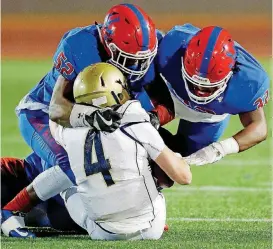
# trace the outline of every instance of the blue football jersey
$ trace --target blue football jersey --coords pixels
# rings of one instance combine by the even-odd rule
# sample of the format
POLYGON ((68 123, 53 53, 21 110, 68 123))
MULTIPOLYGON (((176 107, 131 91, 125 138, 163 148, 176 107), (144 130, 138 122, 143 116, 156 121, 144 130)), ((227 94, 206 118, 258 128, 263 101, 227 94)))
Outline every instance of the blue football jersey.
POLYGON ((181 59, 184 55, 187 47, 190 40, 200 29, 190 24, 186 24, 181 26, 176 26, 169 31, 164 37, 159 46, 157 59, 158 69, 162 76, 170 92, 174 102, 176 114, 183 118, 187 109, 187 113, 185 119, 194 122, 215 122, 223 120, 229 114, 235 114, 252 111, 262 106, 267 103, 268 99, 269 80, 268 76, 262 67, 253 56, 252 56, 241 46, 235 42, 235 47, 237 54, 237 62, 238 70, 233 75, 227 84, 227 87, 223 93, 210 103, 204 104, 198 104, 190 100, 187 93, 181 70, 182 66, 181 59))
MULTIPOLYGON (((21 109, 41 109, 46 112, 50 102, 54 87, 58 77, 61 75, 72 82, 84 68, 92 64, 102 62, 107 62, 109 58, 100 40, 99 33, 96 25, 86 26, 87 27, 76 28, 69 31, 63 36, 58 46, 53 58, 53 67, 40 81, 21 102, 18 107, 17 111, 21 109)), ((133 83, 133 90, 137 92, 143 92, 144 96, 146 94, 143 86, 152 82, 155 76, 155 68, 153 62, 145 76, 138 81, 133 83)), ((159 43, 162 39, 163 35, 161 31, 157 30, 157 36, 159 43)))

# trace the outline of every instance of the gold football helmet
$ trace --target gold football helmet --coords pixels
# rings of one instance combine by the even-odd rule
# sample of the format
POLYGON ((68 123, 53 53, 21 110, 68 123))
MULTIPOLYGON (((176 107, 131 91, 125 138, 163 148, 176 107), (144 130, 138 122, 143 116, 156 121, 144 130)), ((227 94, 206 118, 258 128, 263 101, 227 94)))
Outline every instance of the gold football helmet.
POLYGON ((112 65, 107 63, 97 63, 87 67, 81 72, 78 75, 74 82, 73 91, 75 102, 80 104, 84 103, 86 104, 90 104, 101 107, 107 107, 118 104, 124 104, 130 97, 127 87, 126 79, 119 69, 112 65))

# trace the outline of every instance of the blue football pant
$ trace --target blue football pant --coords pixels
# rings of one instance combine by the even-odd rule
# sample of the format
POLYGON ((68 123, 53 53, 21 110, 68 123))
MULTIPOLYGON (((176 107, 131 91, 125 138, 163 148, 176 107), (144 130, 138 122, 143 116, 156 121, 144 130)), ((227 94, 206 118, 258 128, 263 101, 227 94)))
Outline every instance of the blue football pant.
POLYGON ((21 110, 19 117, 19 127, 22 135, 27 144, 28 144, 38 157, 40 157, 44 162, 42 165, 42 169, 43 171, 52 166, 58 165, 67 175, 71 181, 75 183, 75 177, 70 167, 68 156, 66 152, 63 147, 56 143, 55 139, 52 137, 49 126, 49 118, 48 114, 43 112, 39 110, 35 111, 31 110, 21 110))

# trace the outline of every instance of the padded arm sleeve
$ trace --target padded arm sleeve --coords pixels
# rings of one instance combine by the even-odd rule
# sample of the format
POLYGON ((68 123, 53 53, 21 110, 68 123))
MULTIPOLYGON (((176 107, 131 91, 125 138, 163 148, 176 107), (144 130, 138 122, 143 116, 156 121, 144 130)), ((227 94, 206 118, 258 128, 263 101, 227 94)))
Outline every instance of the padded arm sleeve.
POLYGON ((73 184, 66 175, 59 167, 60 166, 54 166, 38 175, 34 180, 33 183, 33 187, 35 191, 39 198, 43 201, 45 201, 72 186, 73 186, 73 184))

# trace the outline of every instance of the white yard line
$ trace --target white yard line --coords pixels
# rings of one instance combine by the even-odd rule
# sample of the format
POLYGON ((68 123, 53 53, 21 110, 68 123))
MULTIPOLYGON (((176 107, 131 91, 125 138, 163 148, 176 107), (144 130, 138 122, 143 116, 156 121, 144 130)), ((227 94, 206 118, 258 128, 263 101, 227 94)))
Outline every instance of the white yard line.
POLYGON ((167 220, 174 221, 179 221, 196 222, 272 222, 272 219, 268 219, 264 218, 265 219, 259 218, 191 218, 173 217, 169 217, 171 218, 167 218, 167 220))
POLYGON ((272 192, 272 188, 262 188, 244 187, 236 187, 218 186, 206 186, 194 187, 190 186, 178 187, 175 186, 167 190, 165 193, 170 193, 173 191, 181 191, 185 192, 190 191, 197 191, 216 192, 272 192))

